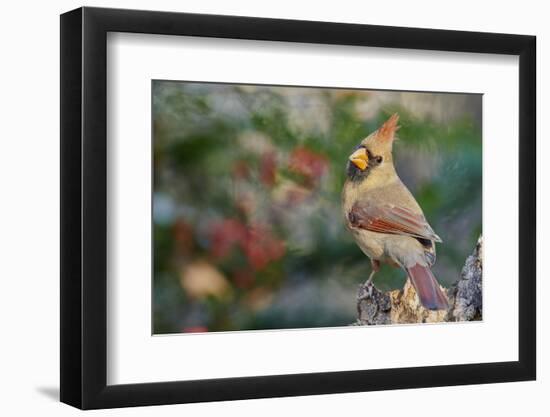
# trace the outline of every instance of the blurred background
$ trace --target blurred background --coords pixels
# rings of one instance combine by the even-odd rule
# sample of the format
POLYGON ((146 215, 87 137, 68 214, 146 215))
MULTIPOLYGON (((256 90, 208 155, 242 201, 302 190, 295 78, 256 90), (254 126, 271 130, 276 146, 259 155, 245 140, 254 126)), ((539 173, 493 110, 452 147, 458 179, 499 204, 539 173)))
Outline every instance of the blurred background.
MULTIPOLYGON (((379 127, 392 113, 399 112, 401 128, 393 150, 397 172, 415 196, 431 226, 444 241, 437 246, 438 258, 433 270, 440 283, 447 287, 458 279, 465 259, 471 252, 481 231, 482 211, 482 95, 259 86, 161 81, 152 81, 154 178, 153 203, 154 250, 153 305, 154 334, 315 327, 346 326, 356 321, 356 289, 370 274, 370 263, 345 228, 340 203, 347 158, 361 139, 379 127)), ((374 279, 381 291, 403 287, 406 277, 402 270, 384 266, 374 279)))

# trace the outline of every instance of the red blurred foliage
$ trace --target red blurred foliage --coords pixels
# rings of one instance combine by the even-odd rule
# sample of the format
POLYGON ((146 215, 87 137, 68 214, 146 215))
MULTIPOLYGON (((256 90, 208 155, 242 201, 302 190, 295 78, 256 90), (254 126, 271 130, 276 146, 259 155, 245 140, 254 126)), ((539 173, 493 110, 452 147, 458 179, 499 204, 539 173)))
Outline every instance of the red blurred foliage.
POLYGON ((249 269, 241 269, 234 272, 232 276, 232 279, 236 286, 243 289, 250 288, 254 283, 255 279, 253 271, 249 269))
POLYGON ((197 333, 208 332, 208 328, 205 326, 189 326, 191 327, 186 327, 181 330, 186 333, 197 333))
POLYGON ((275 152, 267 152, 262 155, 260 163, 260 179, 263 184, 270 187, 274 185, 276 176, 276 170, 277 166, 276 161, 276 156, 275 152))
POLYGON ((278 260, 284 255, 285 251, 284 243, 273 235, 268 227, 264 225, 256 225, 249 229, 248 238, 243 247, 249 262, 254 269, 258 270, 263 268, 272 261, 278 260))
POLYGON ((177 219, 173 226, 173 234, 176 248, 177 252, 184 255, 190 253, 193 248, 193 230, 191 225, 182 219, 177 219))
POLYGON ((245 179, 249 177, 250 175, 250 170, 247 162, 242 160, 238 160, 240 161, 236 161, 233 165, 233 169, 232 171, 234 178, 239 179, 245 179))
POLYGON ((289 158, 289 169, 304 176, 308 185, 313 186, 319 182, 320 177, 326 173, 329 164, 327 158, 323 155, 315 152, 303 147, 297 147, 292 152, 289 158))
POLYGON ((221 223, 215 224, 212 228, 211 237, 212 243, 210 248, 212 255, 218 258, 222 258, 228 255, 234 244, 242 245, 247 239, 248 232, 246 226, 236 219, 224 219, 221 223))
POLYGON ((284 255, 285 251, 284 243, 273 234, 268 225, 256 224, 248 227, 237 219, 226 219, 220 223, 215 225, 212 229, 212 239, 211 252, 213 256, 220 258, 227 256, 233 247, 237 246, 244 252, 251 267, 256 270, 262 269, 271 262, 279 259, 284 255))

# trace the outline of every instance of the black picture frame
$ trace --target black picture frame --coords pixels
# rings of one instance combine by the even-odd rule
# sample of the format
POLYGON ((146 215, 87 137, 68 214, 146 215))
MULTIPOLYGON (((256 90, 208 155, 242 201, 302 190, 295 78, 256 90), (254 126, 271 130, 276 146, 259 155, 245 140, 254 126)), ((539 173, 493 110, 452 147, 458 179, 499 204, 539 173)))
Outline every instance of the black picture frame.
POLYGON ((534 380, 536 376, 536 54, 536 38, 532 36, 287 20, 84 7, 61 15, 61 369, 61 401, 79 408, 88 409, 289 396, 534 380), (107 386, 107 284, 107 240, 106 41, 108 32, 121 32, 277 41, 514 55, 519 56, 519 204, 519 361, 506 362, 264 376, 107 386))

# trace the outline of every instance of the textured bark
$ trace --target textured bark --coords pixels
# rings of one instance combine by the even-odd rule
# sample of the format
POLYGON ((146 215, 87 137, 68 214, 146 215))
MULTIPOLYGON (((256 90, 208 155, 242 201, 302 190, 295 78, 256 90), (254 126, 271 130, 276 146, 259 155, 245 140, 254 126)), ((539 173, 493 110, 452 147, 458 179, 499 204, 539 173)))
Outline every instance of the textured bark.
POLYGON ((357 308, 358 316, 355 325, 368 325, 442 322, 482 320, 482 270, 483 240, 481 235, 473 252, 466 260, 459 280, 448 289, 441 287, 443 291, 447 296, 449 303, 449 310, 429 311, 421 305, 414 288, 408 279, 403 289, 386 292, 381 292, 372 285, 360 285, 357 297, 357 308))

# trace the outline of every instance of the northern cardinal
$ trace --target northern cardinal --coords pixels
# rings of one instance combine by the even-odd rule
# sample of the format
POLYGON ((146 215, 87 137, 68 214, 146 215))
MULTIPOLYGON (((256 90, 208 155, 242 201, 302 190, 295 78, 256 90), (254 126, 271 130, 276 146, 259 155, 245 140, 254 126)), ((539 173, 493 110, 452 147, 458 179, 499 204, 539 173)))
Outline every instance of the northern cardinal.
POLYGON ((394 114, 377 130, 364 139, 350 156, 347 165, 347 179, 342 192, 343 210, 347 225, 361 250, 371 259, 372 271, 366 284, 372 284, 373 276, 379 269, 382 262, 405 270, 423 306, 431 310, 448 309, 448 302, 430 268, 435 263, 436 257, 435 242, 441 242, 426 220, 420 207, 411 193, 398 176, 393 163, 392 148, 399 118, 398 114, 394 114))

